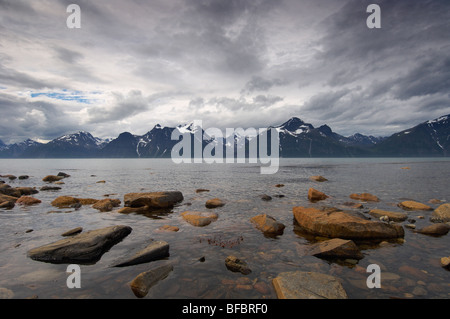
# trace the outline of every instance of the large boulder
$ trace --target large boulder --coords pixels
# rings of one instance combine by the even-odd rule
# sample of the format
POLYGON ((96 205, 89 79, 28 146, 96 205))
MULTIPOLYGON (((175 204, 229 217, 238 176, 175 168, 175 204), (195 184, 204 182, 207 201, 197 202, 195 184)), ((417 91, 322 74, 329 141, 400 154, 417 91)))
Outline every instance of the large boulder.
POLYGON ((433 210, 431 207, 425 204, 419 202, 413 201, 404 201, 400 203, 399 202, 398 206, 406 210, 433 210))
POLYGON ((342 285, 337 278, 329 275, 313 272, 294 271, 292 272, 284 272, 279 274, 272 282, 278 298, 281 299, 347 299, 348 297, 342 285))
POLYGON ((306 247, 306 254, 315 256, 320 258, 331 259, 335 258, 350 259, 356 259, 358 260, 364 257, 355 243, 351 240, 346 240, 338 238, 335 238, 320 242, 319 242, 306 247))
POLYGON ((119 263, 114 266, 117 267, 121 267, 134 265, 153 261, 164 258, 169 256, 169 244, 164 241, 160 241, 152 240, 150 244, 145 247, 126 260, 119 263))
POLYGON ((28 250, 27 256, 34 260, 58 264, 70 263, 83 264, 92 264, 98 261, 104 253, 132 232, 132 227, 122 225, 118 225, 89 231, 42 246, 28 250))
POLYGON ((260 230, 264 233, 270 235, 279 235, 283 234, 283 231, 285 227, 285 225, 277 221, 272 217, 266 214, 261 214, 263 215, 258 215, 253 217, 250 219, 253 224, 260 230))
POLYGON ((317 235, 331 238, 354 239, 383 239, 404 237, 404 231, 402 226, 394 224, 389 224, 376 221, 367 220, 363 218, 339 211, 325 211, 314 208, 294 207, 293 212, 296 222, 306 231, 317 235))
POLYGON ((438 208, 436 208, 432 214, 431 219, 431 221, 436 222, 450 222, 450 204, 448 203, 440 205, 438 208))
POLYGON ((406 213, 398 212, 387 211, 378 209, 373 209, 369 211, 369 215, 378 218, 385 216, 386 216, 391 220, 395 222, 400 222, 406 220, 407 218, 408 217, 406 213))
POLYGON ((169 208, 173 207, 176 203, 180 202, 184 199, 182 193, 178 191, 165 191, 161 192, 135 193, 128 193, 124 195, 124 206, 129 207, 141 207, 146 206, 150 208, 169 208))
POLYGON ((213 221, 217 220, 218 216, 216 213, 204 212, 186 211, 181 214, 181 215, 185 221, 186 221, 192 225, 201 227, 209 225, 213 221))

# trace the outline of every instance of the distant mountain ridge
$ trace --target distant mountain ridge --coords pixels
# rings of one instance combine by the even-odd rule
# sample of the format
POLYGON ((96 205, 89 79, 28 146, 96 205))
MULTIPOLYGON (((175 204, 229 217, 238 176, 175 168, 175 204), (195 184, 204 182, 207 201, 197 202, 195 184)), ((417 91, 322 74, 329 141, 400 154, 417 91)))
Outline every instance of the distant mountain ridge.
MULTIPOLYGON (((408 129, 387 137, 366 136, 359 133, 346 137, 336 133, 326 124, 316 128, 311 124, 305 122, 299 118, 293 117, 281 125, 268 127, 274 129, 279 133, 280 149, 280 157, 415 157, 421 157, 450 156, 450 133, 449 114, 433 120, 426 121, 408 129)), ((45 144, 28 139, 23 142, 7 145, 0 140, 0 158, 170 158, 172 149, 179 141, 171 139, 172 131, 177 130, 181 133, 189 133, 192 139, 192 150, 199 128, 193 123, 172 127, 165 127, 158 124, 144 135, 134 135, 129 132, 124 132, 114 139, 101 139, 93 136, 88 132, 82 131, 61 136, 45 144)), ((236 135, 232 146, 226 139, 213 139, 207 136, 201 140, 202 148, 214 141, 216 147, 223 147, 224 155, 227 148, 232 148, 236 150, 245 146, 248 151, 249 140, 253 137, 236 135)))

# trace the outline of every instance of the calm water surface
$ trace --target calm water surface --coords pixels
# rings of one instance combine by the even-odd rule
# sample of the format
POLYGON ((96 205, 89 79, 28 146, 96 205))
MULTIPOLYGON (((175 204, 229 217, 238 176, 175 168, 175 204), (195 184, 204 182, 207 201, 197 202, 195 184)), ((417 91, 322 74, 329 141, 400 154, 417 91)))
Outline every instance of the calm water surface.
MULTIPOLYGON (((400 201, 411 199, 426 203, 431 199, 449 201, 450 160, 444 159, 285 159, 276 175, 260 175, 260 166, 252 164, 174 164, 171 160, 147 159, 60 159, 6 160, 2 159, 0 174, 29 175, 29 180, 5 181, 12 186, 44 187, 43 177, 61 171, 70 174, 59 191, 42 191, 32 196, 40 199, 43 203, 30 207, 17 206, 11 210, 0 210, 0 287, 14 292, 14 298, 28 298, 34 296, 41 298, 136 298, 128 285, 138 274, 168 260, 120 268, 111 267, 116 261, 145 246, 150 239, 164 240, 170 244, 170 260, 174 265, 174 271, 165 279, 152 288, 146 298, 277 298, 270 281, 280 272, 300 270, 321 272, 340 278, 349 298, 450 298, 450 273, 440 266, 440 257, 450 256, 450 235, 435 237, 417 234, 405 227, 405 240, 378 244, 358 243, 365 257, 356 264, 340 261, 328 261, 301 254, 302 247, 319 239, 301 233, 296 227, 292 212, 293 206, 339 206, 348 201, 351 193, 371 192, 382 200, 377 203, 364 203, 363 213, 373 208, 401 211, 396 205, 400 201), (81 289, 67 289, 67 265, 57 265, 30 260, 27 256, 27 250, 61 239, 62 232, 80 226, 86 231, 119 224, 131 226, 133 230, 131 234, 105 254, 95 265, 81 265, 81 289), (124 194, 131 192, 165 191, 178 190, 184 194, 184 201, 172 210, 148 215, 121 214, 116 211, 102 213, 86 205, 76 211, 51 207, 50 202, 58 196, 65 195, 101 199, 107 196, 123 200, 124 194), (226 201, 226 205, 213 210, 219 215, 218 220, 205 227, 195 227, 185 222, 179 214, 186 210, 206 211, 205 200, 218 197, 226 201), (266 237, 249 222, 250 217, 266 213, 286 225, 283 235, 274 238, 266 237), (248 276, 228 271, 223 262, 229 254, 245 259, 252 271, 248 276), (382 289, 367 289, 365 268, 372 263, 380 264, 382 289), (331 196, 327 200, 314 204, 307 201, 307 192, 311 186, 331 196), (158 227, 166 224, 178 226, 179 232, 159 232, 158 227), (323 183, 309 181, 311 175, 322 175, 330 181, 323 183), (268 202, 259 199, 264 193, 274 198, 268 202), (197 188, 207 188, 210 192, 196 194, 197 188), (275 187, 276 183, 285 185, 281 188, 275 187), (286 195, 280 199, 273 195, 286 195)), ((408 212, 409 217, 415 219, 417 228, 428 225, 431 212, 408 212)))

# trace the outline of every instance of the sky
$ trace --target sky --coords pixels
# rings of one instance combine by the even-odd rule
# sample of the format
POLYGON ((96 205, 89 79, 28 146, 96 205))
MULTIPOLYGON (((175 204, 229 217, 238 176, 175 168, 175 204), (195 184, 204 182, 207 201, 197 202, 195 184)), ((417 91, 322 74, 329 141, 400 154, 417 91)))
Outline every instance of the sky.
POLYGON ((368 135, 387 136, 425 121, 450 113, 450 1, 372 0, 99 0, 92 1, 81 0, 0 0, 0 139, 7 143, 19 142, 29 138, 44 141, 82 130, 101 138, 116 137, 123 131, 142 136, 157 124, 171 127, 201 119, 204 128, 259 128, 278 125, 295 116, 317 127, 326 123, 337 133, 348 136, 358 132, 368 135), (365 9, 373 3, 380 7, 381 28, 368 28, 366 19, 372 14, 365 9), (71 13, 66 10, 71 2, 80 6, 80 28, 68 28, 66 22, 71 13))

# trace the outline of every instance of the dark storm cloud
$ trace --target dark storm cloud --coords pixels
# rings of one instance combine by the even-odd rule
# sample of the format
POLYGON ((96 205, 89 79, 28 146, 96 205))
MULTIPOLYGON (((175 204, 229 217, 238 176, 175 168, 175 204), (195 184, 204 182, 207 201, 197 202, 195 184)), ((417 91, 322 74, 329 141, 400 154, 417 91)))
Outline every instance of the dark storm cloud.
POLYGON ((65 63, 72 64, 81 60, 85 56, 79 52, 75 51, 65 48, 57 46, 54 49, 57 55, 58 59, 65 63))
POLYGON ((252 76, 251 80, 248 81, 245 85, 241 92, 241 94, 250 94, 254 92, 263 91, 267 91, 271 89, 272 87, 287 84, 287 81, 284 81, 280 79, 266 79, 260 76, 252 76))
POLYGON ((0 83, 4 85, 9 86, 21 87, 27 89, 38 89, 53 88, 58 86, 58 84, 51 81, 46 80, 34 77, 22 72, 13 69, 5 66, 2 63, 0 59, 0 83))

